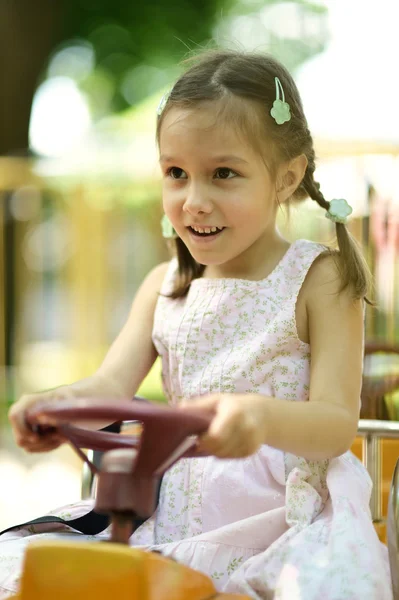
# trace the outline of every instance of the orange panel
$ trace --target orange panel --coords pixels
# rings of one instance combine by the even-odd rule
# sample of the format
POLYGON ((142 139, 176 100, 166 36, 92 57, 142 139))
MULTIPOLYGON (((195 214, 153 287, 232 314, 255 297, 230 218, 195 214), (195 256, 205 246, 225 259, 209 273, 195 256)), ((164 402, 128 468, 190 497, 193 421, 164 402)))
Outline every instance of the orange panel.
POLYGON ((149 587, 148 600, 202 600, 205 598, 210 598, 215 595, 216 590, 211 580, 203 574, 155 553, 146 553, 146 559, 145 563, 146 567, 147 580, 149 587))
POLYGON ((121 600, 201 600, 212 597, 228 600, 251 600, 245 596, 218 594, 210 578, 201 573, 155 553, 150 553, 123 545, 103 542, 76 542, 49 541, 32 543, 27 548, 21 584, 20 594, 15 600, 88 600, 107 600, 114 598, 121 600))
POLYGON ((21 600, 108 600, 113 597, 119 600, 131 600, 135 598, 142 600, 148 600, 143 577, 138 575, 142 572, 143 559, 139 553, 131 551, 128 547, 101 542, 93 543, 82 542, 72 543, 52 541, 50 542, 34 542, 27 547, 20 591, 21 600))
POLYGON ((225 594, 221 593, 216 596, 214 600, 249 600, 251 599, 247 596, 231 594, 225 594))
MULTIPOLYGON (((390 487, 393 474, 396 463, 399 456, 399 440, 393 439, 382 440, 382 480, 381 484, 382 494, 382 513, 386 518, 390 487)), ((354 454, 362 461, 362 438, 359 437, 355 439, 351 449, 354 454)))
MULTIPOLYGON (((382 479, 381 483, 382 509, 382 517, 387 518, 389 496, 392 477, 397 460, 399 456, 399 439, 387 439, 382 441, 382 479)), ((362 444, 363 438, 357 437, 354 442, 351 449, 354 454, 362 461, 362 444)), ((385 522, 375 524, 376 530, 381 541, 386 542, 386 529, 385 522)))

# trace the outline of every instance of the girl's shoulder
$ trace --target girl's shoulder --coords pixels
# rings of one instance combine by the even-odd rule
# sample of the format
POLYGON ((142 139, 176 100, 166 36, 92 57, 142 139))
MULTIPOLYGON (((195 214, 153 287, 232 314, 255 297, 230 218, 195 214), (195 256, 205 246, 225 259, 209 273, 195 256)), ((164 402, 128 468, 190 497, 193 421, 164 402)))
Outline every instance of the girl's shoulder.
POLYGON ((310 288, 328 283, 329 282, 335 282, 336 285, 340 285, 341 278, 339 268, 339 253, 333 249, 319 243, 303 240, 307 245, 308 252, 315 254, 313 260, 311 260, 304 285, 305 286, 310 288))
POLYGON ((332 341, 331 329, 327 329, 327 323, 334 323, 338 331, 350 331, 353 323, 363 319, 363 301, 355 299, 353 289, 349 286, 343 289, 343 281, 340 270, 338 252, 324 247, 311 263, 305 277, 297 298, 296 309, 297 328, 300 339, 307 344, 311 343, 310 330, 319 332, 324 331, 325 337, 321 339, 332 341))
POLYGON ((340 297, 347 297, 348 300, 354 300, 354 291, 350 285, 343 289, 343 281, 340 263, 340 256, 338 251, 324 246, 320 252, 311 263, 304 280, 301 292, 304 299, 308 302, 314 303, 318 297, 320 299, 330 296, 335 297, 337 302, 344 302, 340 297))
POLYGON ((291 248, 297 256, 303 256, 312 255, 317 256, 324 252, 330 252, 329 248, 324 244, 310 240, 306 239, 298 239, 291 244, 291 248))
POLYGON ((299 239, 292 243, 290 248, 291 258, 288 263, 295 267, 296 270, 303 272, 303 276, 308 279, 311 273, 315 272, 317 276, 330 275, 337 263, 338 254, 333 250, 324 244, 305 239, 299 239))
MULTIPOLYGON (((329 253, 328 249, 325 245, 305 239, 298 239, 292 243, 284 258, 280 264, 280 268, 284 273, 284 278, 285 284, 291 295, 296 296, 307 281, 310 273, 313 269, 315 264, 322 260, 323 256, 329 253)), ((280 274, 276 268, 276 274, 280 274)))

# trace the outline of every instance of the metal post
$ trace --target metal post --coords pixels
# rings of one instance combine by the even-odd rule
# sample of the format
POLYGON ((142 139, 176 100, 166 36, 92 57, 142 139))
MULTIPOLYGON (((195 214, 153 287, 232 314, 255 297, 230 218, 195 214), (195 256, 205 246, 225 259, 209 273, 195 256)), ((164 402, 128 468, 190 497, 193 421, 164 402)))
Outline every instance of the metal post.
MULTIPOLYGON (((93 482, 94 476, 86 462, 84 462, 83 465, 82 474, 81 497, 83 499, 89 499, 94 497, 93 492, 93 482)), ((87 456, 89 461, 93 463, 94 451, 92 450, 87 450, 87 456)))
POLYGON ((373 484, 371 495, 370 504, 371 514, 374 522, 380 522, 382 518, 381 487, 381 453, 381 439, 371 433, 365 435, 363 442, 363 460, 372 480, 373 484))

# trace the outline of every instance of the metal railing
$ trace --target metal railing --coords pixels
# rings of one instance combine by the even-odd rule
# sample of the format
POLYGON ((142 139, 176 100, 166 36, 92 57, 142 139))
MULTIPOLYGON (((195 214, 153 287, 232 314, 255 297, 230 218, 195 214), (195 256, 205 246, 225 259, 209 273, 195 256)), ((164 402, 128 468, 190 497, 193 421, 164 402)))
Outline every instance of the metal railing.
MULTIPOLYGON (((383 522, 382 509, 382 439, 399 439, 399 422, 377 420, 361 419, 359 421, 357 435, 363 438, 363 462, 369 473, 373 484, 370 502, 370 508, 373 522, 377 524, 383 522)), ((387 525, 387 539, 393 596, 393 600, 399 600, 399 458, 393 473, 389 497, 387 525)), ((95 489, 92 473, 84 463, 82 482, 82 498, 94 497, 95 489)), ((96 458, 94 451, 88 450, 88 457, 92 461, 96 458)), ((125 427, 131 425, 130 421, 124 424, 125 427)))
MULTIPOLYGON (((363 463, 369 472, 373 485, 370 502, 370 508, 373 520, 376 523, 382 521, 382 504, 381 500, 382 494, 382 439, 399 439, 399 422, 391 421, 360 419, 359 423, 357 435, 363 438, 363 463)), ((84 463, 82 481, 82 498, 89 498, 93 493, 93 479, 91 473, 86 464, 84 463)), ((94 451, 88 451, 88 457, 92 462, 94 458, 94 451)), ((131 424, 126 422, 124 428, 131 424)))
POLYGON ((370 502, 370 506, 372 517, 374 522, 382 522, 382 439, 399 439, 399 422, 393 421, 389 421, 360 419, 358 429, 358 436, 363 437, 363 462, 369 473, 373 483, 373 485, 370 502))

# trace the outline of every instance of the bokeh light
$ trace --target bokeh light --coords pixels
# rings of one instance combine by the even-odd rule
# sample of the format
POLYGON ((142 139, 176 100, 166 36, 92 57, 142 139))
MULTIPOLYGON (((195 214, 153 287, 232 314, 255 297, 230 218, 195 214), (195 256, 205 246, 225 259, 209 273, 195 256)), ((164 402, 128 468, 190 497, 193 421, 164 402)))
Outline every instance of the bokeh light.
POLYGON ((67 77, 77 82, 81 81, 87 77, 93 71, 95 64, 95 54, 92 45, 82 39, 59 50, 53 57, 50 62, 48 69, 48 78, 63 77, 67 77))
POLYGON ((19 188, 13 192, 10 202, 10 211, 13 218, 19 221, 29 221, 37 217, 40 212, 41 204, 41 191, 35 186, 31 185, 27 185, 19 188))
POLYGON ((72 239, 69 221, 61 215, 57 215, 31 228, 26 235, 23 245, 22 253, 27 267, 33 271, 40 272, 51 271, 59 269, 66 263, 73 253, 72 239))
POLYGON ((54 77, 46 81, 38 88, 33 101, 29 135, 31 147, 40 154, 47 156, 60 156, 78 145, 79 141, 89 128, 91 124, 91 117, 86 99, 74 81, 68 77, 54 77))

